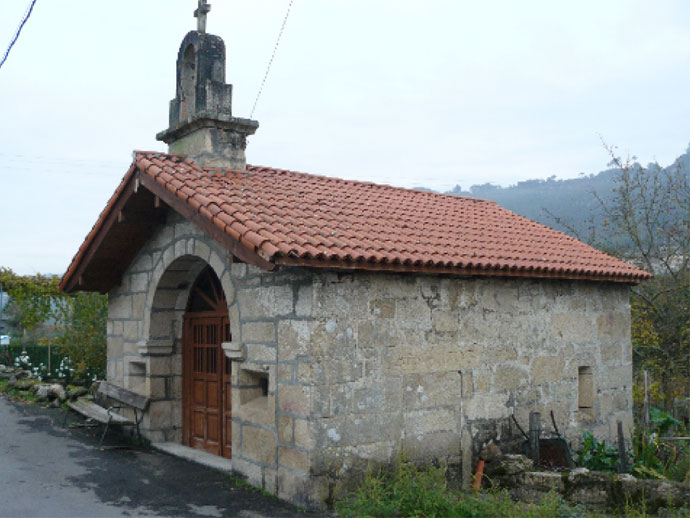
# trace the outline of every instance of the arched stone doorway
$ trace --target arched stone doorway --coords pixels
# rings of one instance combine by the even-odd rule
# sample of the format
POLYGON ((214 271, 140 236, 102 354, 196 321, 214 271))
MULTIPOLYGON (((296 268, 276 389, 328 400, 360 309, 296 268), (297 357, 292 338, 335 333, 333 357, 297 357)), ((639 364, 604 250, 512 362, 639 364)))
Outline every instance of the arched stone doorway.
POLYGON ((231 362, 225 355, 220 344, 231 341, 231 336, 227 301, 219 279, 211 267, 207 266, 199 273, 190 290, 183 322, 183 422, 183 444, 231 459, 232 448, 231 419, 232 415, 231 394, 231 362))

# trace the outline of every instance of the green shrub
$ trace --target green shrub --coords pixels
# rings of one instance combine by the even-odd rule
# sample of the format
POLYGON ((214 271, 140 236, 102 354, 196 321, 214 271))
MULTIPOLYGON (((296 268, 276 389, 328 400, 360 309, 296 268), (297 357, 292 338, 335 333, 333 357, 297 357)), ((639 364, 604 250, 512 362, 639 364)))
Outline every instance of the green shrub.
POLYGON ((577 463, 579 466, 598 471, 616 471, 616 469, 619 457, 617 448, 606 445, 606 441, 599 441, 588 431, 583 431, 583 435, 584 439, 582 449, 578 451, 577 463))

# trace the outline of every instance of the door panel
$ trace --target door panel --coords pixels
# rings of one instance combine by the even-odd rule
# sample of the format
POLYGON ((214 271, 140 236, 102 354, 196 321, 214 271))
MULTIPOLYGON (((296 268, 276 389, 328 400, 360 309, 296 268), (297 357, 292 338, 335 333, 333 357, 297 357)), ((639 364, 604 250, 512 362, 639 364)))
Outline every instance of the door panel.
POLYGON ((217 455, 223 455, 222 439, 224 435, 221 428, 224 424, 222 397, 223 379, 219 364, 225 357, 220 346, 220 337, 224 329, 222 317, 214 316, 186 317, 185 326, 190 330, 185 335, 191 339, 185 346, 190 353, 186 356, 192 359, 192 365, 187 370, 190 378, 188 385, 191 390, 182 397, 191 404, 190 413, 193 422, 188 423, 189 433, 184 434, 191 446, 200 448, 217 455))
POLYGON ((219 455, 231 458, 231 418, 230 363, 221 348, 221 343, 231 339, 225 296, 219 281, 211 269, 207 267, 200 273, 191 289, 184 321, 183 348, 183 443, 219 455))

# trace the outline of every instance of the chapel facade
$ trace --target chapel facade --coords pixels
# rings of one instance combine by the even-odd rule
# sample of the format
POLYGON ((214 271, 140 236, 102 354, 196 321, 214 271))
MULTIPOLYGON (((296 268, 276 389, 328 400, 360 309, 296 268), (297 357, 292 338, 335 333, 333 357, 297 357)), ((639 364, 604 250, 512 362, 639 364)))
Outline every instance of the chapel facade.
POLYGON ((632 421, 632 364, 629 287, 650 275, 560 233, 516 215, 492 202, 246 165, 246 139, 256 131, 259 123, 232 115, 232 86, 225 83, 225 49, 222 39, 199 30, 185 36, 177 58, 177 93, 170 105, 170 127, 157 136, 169 145, 169 153, 135 152, 133 163, 64 275, 60 286, 63 291, 90 290, 108 293, 107 381, 152 398, 142 424, 142 433, 153 443, 174 443, 217 455, 253 484, 294 503, 319 507, 333 502, 371 465, 385 465, 402 456, 420 463, 440 462, 467 483, 480 449, 489 441, 511 441, 518 435, 510 416, 525 425, 532 410, 553 415, 567 438, 574 439, 586 428, 602 439, 615 437, 617 420, 629 431, 632 421))

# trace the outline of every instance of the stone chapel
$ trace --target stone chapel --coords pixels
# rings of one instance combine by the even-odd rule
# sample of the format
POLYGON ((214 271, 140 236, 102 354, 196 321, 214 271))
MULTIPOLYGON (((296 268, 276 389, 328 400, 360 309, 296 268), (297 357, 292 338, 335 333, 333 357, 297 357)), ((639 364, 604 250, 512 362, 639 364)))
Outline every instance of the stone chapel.
POLYGON ((616 421, 632 424, 632 365, 629 288, 651 275, 561 233, 524 218, 488 201, 249 165, 245 159, 246 138, 258 129, 259 123, 232 115, 232 85, 225 83, 225 47, 222 38, 206 33, 202 24, 182 40, 178 55, 176 95, 170 104, 169 127, 156 136, 168 145, 168 153, 135 151, 132 164, 60 280, 64 292, 83 290, 108 293, 107 380, 151 398, 141 431, 155 445, 173 444, 211 454, 256 486, 298 504, 320 507, 338 497, 369 466, 393 462, 402 454, 416 462, 445 464, 467 482, 480 448, 487 440, 504 441, 516 434, 509 417, 526 424, 529 411, 552 412, 569 439, 586 429, 603 438, 614 437, 616 421))

